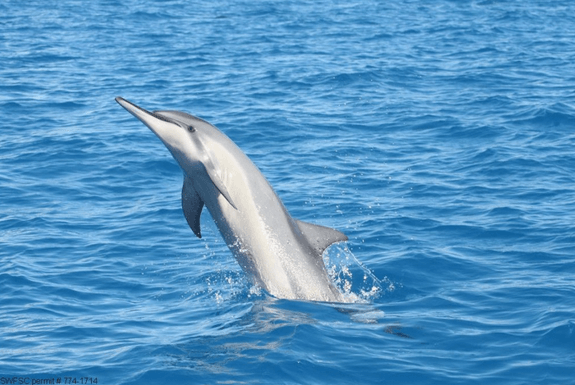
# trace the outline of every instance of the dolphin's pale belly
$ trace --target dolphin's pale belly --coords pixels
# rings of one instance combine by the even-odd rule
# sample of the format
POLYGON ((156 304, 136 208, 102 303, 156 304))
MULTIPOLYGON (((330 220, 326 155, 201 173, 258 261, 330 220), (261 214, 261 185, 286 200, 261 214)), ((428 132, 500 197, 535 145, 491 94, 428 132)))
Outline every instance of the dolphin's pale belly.
POLYGON ((225 241, 240 265, 253 278, 255 283, 272 295, 280 298, 335 302, 343 302, 343 297, 331 283, 321 259, 317 259, 312 248, 306 241, 297 225, 258 169, 254 167, 258 177, 252 174, 247 178, 235 178, 237 182, 253 181, 247 185, 232 187, 231 194, 238 207, 234 210, 221 195, 216 201, 206 201, 206 205, 225 241), (236 199, 233 191, 243 191, 243 199, 236 199))

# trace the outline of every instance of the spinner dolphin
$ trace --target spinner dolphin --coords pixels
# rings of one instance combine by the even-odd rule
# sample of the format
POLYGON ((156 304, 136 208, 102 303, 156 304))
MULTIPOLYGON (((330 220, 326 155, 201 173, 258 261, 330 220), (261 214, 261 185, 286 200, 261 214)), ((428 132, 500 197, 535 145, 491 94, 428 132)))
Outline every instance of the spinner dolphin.
POLYGON ((118 96, 116 101, 153 131, 165 145, 183 170, 182 207, 187 222, 196 236, 201 238, 200 215, 204 206, 208 209, 219 231, 241 267, 254 282, 273 296, 278 298, 333 302, 346 302, 345 298, 332 283, 327 273, 322 256, 325 249, 334 243, 349 239, 342 233, 333 229, 297 220, 291 217, 284 205, 261 172, 232 140, 210 123, 186 113, 177 111, 148 111, 118 96))

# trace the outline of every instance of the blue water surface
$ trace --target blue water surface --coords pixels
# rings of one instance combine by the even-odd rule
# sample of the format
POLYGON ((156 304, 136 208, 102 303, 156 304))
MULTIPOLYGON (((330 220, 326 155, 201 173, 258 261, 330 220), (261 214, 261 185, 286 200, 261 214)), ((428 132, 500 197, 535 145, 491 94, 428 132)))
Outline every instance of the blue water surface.
POLYGON ((566 0, 502 1, 401 0, 397 1, 216 1, 66 0, 53 2, 4 0, 0 10, 0 378, 77 379, 77 383, 134 384, 575 384, 575 3, 566 0), (294 218, 336 228, 349 235, 348 243, 332 246, 324 256, 334 282, 363 301, 342 305, 275 299, 251 285, 221 238, 207 211, 201 216, 204 238, 198 240, 188 227, 180 209, 181 170, 161 142, 150 131, 113 101, 120 95, 148 109, 176 109, 195 114, 215 124, 244 150, 264 173, 294 218))

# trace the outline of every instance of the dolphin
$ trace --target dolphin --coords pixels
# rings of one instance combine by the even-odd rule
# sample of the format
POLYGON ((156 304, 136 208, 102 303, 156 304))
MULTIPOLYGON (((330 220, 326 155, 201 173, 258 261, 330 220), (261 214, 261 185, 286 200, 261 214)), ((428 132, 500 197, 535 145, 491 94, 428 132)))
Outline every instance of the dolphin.
POLYGON ((155 133, 168 149, 183 170, 184 178, 181 197, 184 216, 194 234, 201 239, 200 215, 204 206, 208 209, 220 233, 241 267, 253 281, 257 285, 276 298, 329 302, 349 302, 330 280, 322 256, 325 249, 333 243, 347 241, 347 235, 334 229, 297 220, 291 217, 284 205, 267 180, 256 166, 229 137, 206 121, 181 111, 148 111, 118 96, 116 101, 155 133))

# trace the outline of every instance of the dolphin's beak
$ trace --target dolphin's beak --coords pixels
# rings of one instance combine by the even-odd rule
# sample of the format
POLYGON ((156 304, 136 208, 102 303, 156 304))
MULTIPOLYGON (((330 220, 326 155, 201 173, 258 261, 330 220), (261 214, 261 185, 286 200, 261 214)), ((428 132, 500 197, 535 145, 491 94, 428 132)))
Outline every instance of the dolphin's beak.
POLYGON ((117 103, 118 103, 130 113, 141 121, 155 133, 158 134, 157 129, 160 125, 162 121, 172 123, 165 118, 152 112, 146 110, 136 105, 131 102, 126 100, 121 97, 116 97, 115 99, 117 103))

